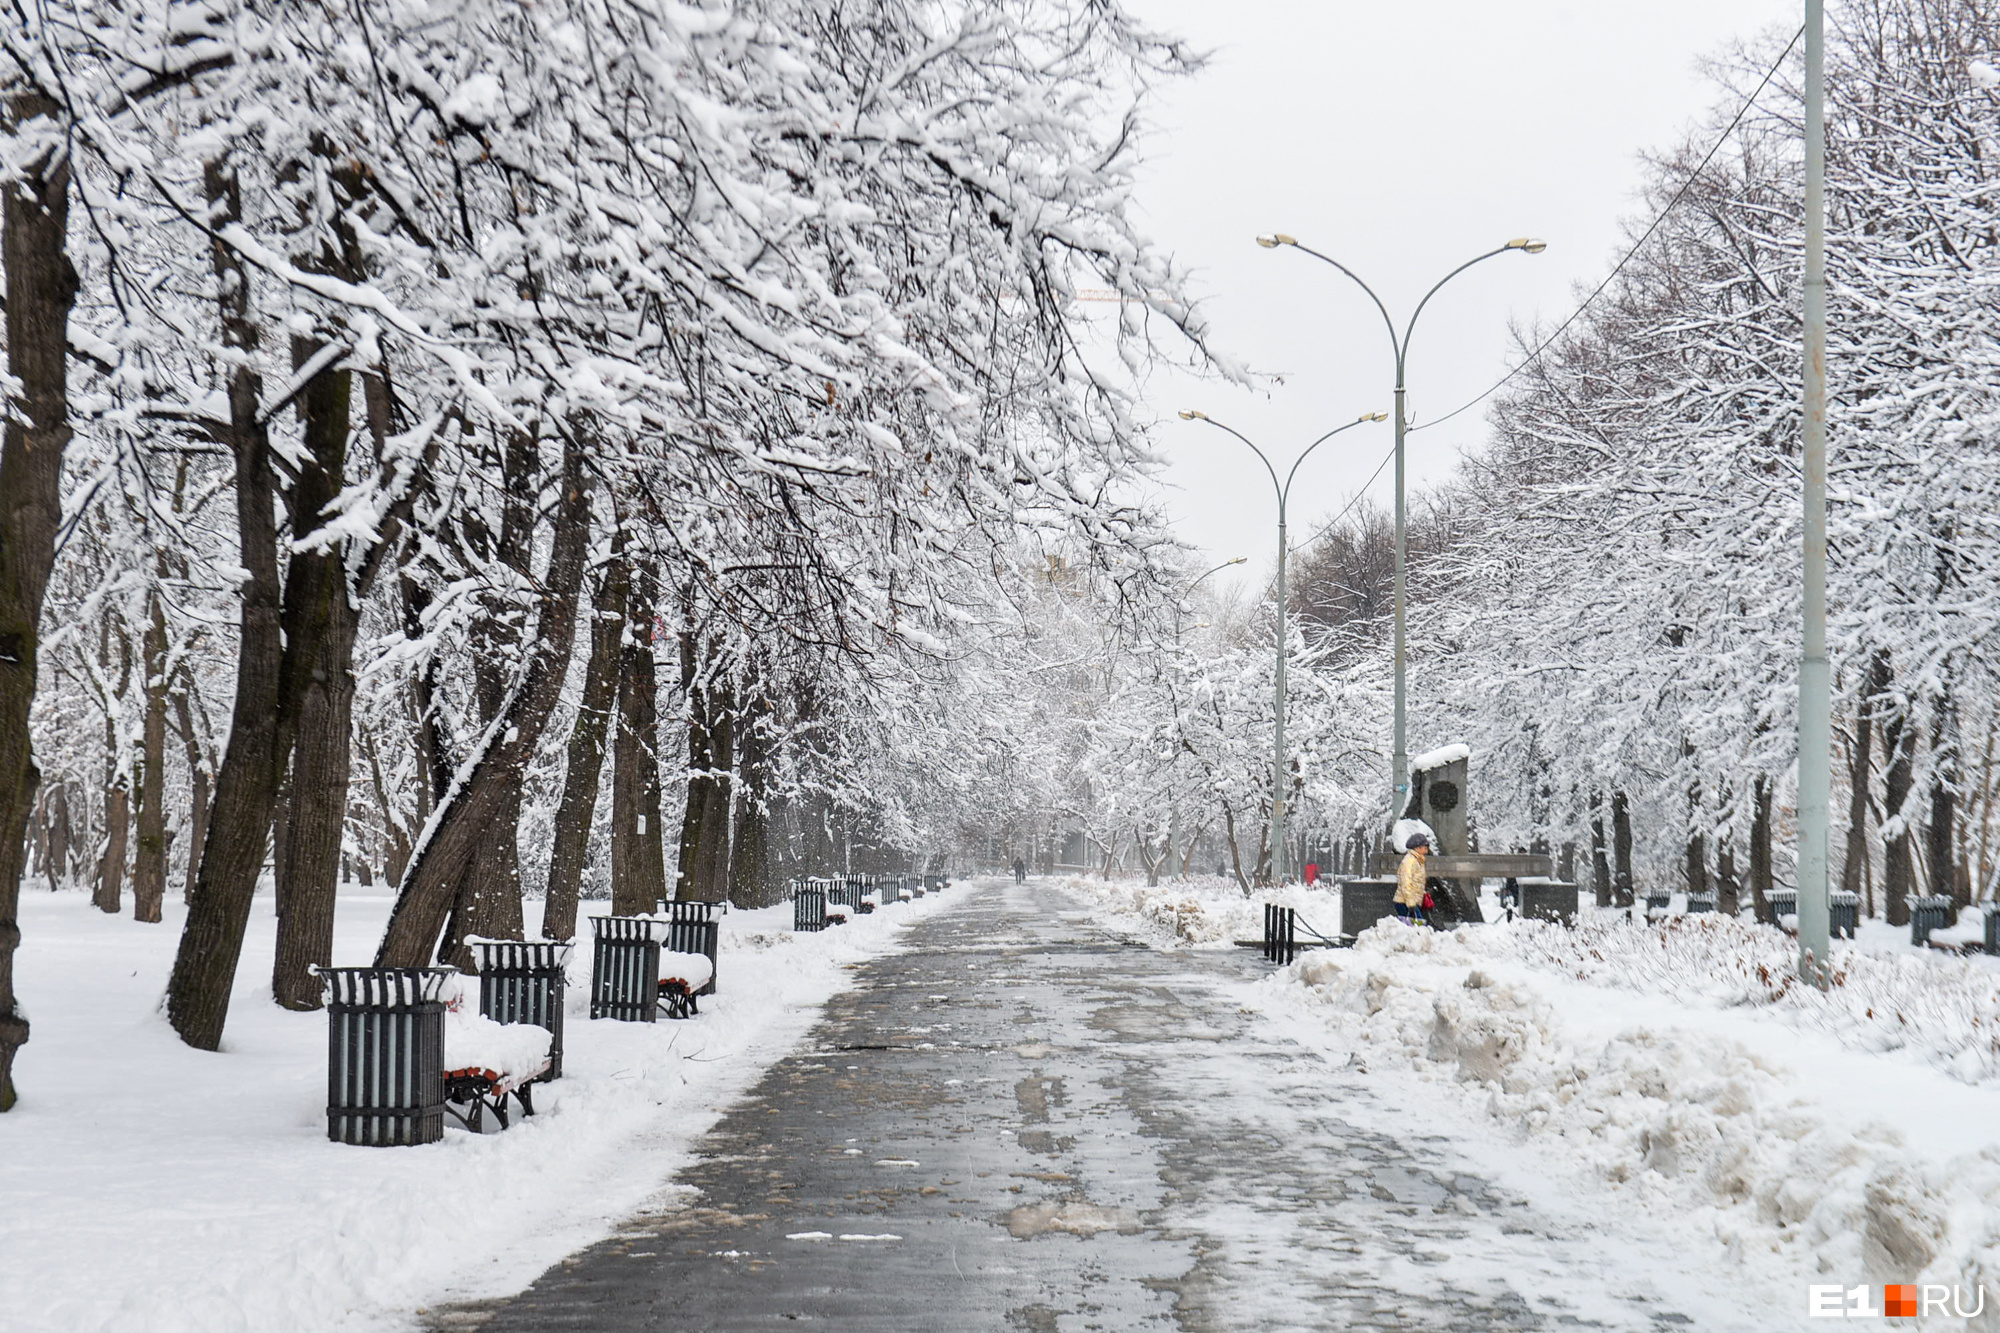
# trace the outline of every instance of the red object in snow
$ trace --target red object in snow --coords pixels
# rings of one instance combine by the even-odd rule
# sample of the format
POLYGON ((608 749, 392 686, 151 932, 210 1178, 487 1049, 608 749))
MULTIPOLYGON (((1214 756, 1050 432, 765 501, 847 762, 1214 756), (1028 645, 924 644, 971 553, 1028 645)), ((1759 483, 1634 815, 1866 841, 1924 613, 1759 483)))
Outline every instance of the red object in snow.
POLYGON ((1316 862, 1310 862, 1305 864, 1303 871, 1304 882, 1308 886, 1314 885, 1318 879, 1319 869, 1316 862))

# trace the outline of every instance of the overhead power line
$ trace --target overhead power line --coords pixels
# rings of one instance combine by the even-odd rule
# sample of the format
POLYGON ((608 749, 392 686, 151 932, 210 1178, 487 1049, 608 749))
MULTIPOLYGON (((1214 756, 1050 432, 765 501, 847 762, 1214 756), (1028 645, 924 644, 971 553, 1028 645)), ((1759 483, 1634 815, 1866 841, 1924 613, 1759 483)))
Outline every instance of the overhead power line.
MULTIPOLYGON (((1441 417, 1408 427, 1413 432, 1445 423, 1490 397, 1535 362, 1562 336, 1609 287, 1692 189, 1795 50, 1805 31, 1802 25, 1693 170, 1644 231, 1600 282, 1562 323, 1538 344, 1529 355, 1481 393, 1441 417)), ((1353 510, 1394 456, 1392 447, 1344 508, 1305 539, 1292 547, 1293 552, 1302 551, 1330 531, 1353 510)))
POLYGON ((1600 283, 1567 318, 1526 357, 1487 389, 1453 410, 1433 420, 1409 427, 1411 431, 1427 429, 1454 418, 1492 395, 1541 357, 1566 330, 1602 295, 1681 202, 1739 126, 1802 39, 1805 30, 1802 26, 1748 97, 1696 167, 1645 230, 1600 283))

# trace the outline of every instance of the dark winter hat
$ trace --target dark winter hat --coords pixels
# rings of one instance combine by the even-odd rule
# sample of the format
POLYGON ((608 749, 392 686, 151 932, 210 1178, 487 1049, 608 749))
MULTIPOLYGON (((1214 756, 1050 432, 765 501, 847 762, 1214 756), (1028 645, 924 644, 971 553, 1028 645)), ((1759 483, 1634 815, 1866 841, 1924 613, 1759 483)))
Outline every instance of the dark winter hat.
POLYGON ((1420 847, 1428 849, 1430 841, 1427 835, 1420 832, 1414 834, 1407 840, 1406 849, 1415 849, 1420 847))

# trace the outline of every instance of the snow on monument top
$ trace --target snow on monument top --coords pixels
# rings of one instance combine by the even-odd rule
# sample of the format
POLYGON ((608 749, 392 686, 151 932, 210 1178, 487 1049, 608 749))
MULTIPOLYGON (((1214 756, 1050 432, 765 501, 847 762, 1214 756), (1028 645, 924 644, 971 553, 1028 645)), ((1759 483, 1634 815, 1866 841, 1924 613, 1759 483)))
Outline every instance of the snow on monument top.
POLYGON ((1455 743, 1438 748, 1415 757, 1410 762, 1411 772, 1421 772, 1443 767, 1454 762, 1470 759, 1470 746, 1463 743, 1455 743))

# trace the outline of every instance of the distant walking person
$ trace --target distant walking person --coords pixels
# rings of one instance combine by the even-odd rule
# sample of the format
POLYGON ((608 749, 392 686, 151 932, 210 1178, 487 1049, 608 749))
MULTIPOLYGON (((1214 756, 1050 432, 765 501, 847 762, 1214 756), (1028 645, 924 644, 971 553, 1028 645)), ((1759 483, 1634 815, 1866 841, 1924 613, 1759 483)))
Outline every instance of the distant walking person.
POLYGON ((1013 862, 1012 868, 1016 884, 1024 884, 1026 877, 1026 867, 1023 859, 1017 856, 1013 862))
POLYGON ((1393 899, 1395 915, 1414 924, 1427 924, 1426 910, 1429 905, 1426 868, 1430 839, 1419 832, 1409 839, 1406 854, 1399 867, 1397 889, 1393 899))

